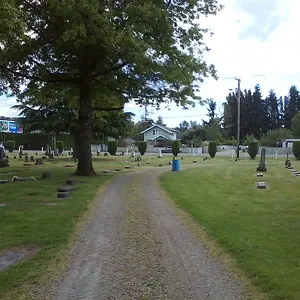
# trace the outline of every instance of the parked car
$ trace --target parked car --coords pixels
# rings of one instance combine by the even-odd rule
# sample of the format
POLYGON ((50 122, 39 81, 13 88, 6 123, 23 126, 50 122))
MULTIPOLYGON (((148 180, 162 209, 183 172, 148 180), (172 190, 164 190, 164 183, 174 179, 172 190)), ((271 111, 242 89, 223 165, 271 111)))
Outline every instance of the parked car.
MULTIPOLYGON (((160 153, 172 153, 172 147, 170 146, 166 147, 160 151, 162 152, 160 153)), ((181 148, 179 151, 180 154, 181 150, 181 148)))

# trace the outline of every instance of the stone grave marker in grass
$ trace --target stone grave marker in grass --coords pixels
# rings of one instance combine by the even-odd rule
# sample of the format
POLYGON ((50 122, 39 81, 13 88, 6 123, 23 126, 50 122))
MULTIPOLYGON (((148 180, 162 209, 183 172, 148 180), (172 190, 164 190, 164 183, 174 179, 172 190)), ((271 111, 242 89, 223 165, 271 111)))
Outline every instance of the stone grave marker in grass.
POLYGON ((0 203, 0 207, 4 207, 8 205, 6 203, 2 203, 1 205, 0 203))
POLYGON ((266 183, 264 182, 257 182, 257 188, 260 189, 266 189, 266 183))
POLYGON ((35 160, 34 156, 30 156, 30 160, 31 162, 35 162, 35 160))
POLYGON ((24 162, 26 163, 30 161, 29 160, 28 154, 25 154, 24 162))
POLYGON ((42 160, 42 158, 37 158, 35 164, 36 165, 43 165, 44 164, 42 160))
POLYGON ((267 170, 265 162, 266 150, 264 147, 261 151, 260 162, 258 167, 257 168, 257 172, 267 172, 267 170))
POLYGON ((0 256, 0 271, 6 268, 15 263, 25 257, 25 253, 19 252, 10 251, 6 253, 5 254, 0 256))
POLYGON ((0 180, 0 184, 6 184, 10 182, 9 180, 0 180))
POLYGON ((259 173, 255 175, 258 177, 263 177, 265 175, 263 173, 259 173))
POLYGON ((50 179, 52 176, 50 172, 43 172, 41 178, 42 180, 46 179, 50 179))
POLYGON ((33 164, 29 163, 24 163, 23 166, 31 166, 33 164))

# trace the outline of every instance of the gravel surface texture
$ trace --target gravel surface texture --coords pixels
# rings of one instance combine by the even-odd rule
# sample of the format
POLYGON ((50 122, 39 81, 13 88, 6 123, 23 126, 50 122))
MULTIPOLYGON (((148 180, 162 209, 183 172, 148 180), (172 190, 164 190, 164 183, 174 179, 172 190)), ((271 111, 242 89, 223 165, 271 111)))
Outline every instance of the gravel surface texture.
POLYGON ((160 190, 157 181, 158 176, 167 169, 162 168, 157 170, 146 170, 138 172, 120 174, 109 186, 96 204, 90 219, 83 228, 78 238, 71 257, 68 269, 64 277, 58 284, 55 299, 60 300, 79 300, 137 299, 141 300, 156 299, 193 299, 234 300, 243 299, 241 285, 230 276, 220 262, 210 256, 208 251, 201 243, 186 227, 177 215, 171 204, 160 190))

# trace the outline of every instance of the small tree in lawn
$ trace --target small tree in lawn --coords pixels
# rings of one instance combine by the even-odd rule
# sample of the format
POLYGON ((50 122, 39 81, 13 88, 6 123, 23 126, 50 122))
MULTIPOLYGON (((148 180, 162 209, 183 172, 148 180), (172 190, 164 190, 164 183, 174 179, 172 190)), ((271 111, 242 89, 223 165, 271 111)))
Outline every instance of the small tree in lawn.
POLYGON ((300 143, 299 141, 295 141, 294 143, 293 141, 293 148, 292 146, 293 153, 296 159, 299 160, 300 160, 300 143))
POLYGON ((143 156, 145 153, 147 149, 147 142, 145 141, 139 141, 138 144, 138 149, 139 151, 141 156, 143 156))
POLYGON ((11 140, 7 141, 7 148, 10 153, 12 153, 15 149, 15 141, 11 140))
POLYGON ((258 142, 256 141, 254 142, 250 142, 248 146, 248 153, 251 158, 251 159, 255 159, 255 158, 257 154, 259 149, 258 142))
POLYGON ((63 153, 64 146, 64 142, 62 141, 57 141, 56 143, 56 147, 61 155, 62 151, 63 153))
POLYGON ((172 141, 172 152, 175 158, 176 156, 177 158, 177 156, 180 151, 181 146, 181 142, 178 140, 174 140, 176 141, 172 141))
POLYGON ((209 141, 208 150, 209 154, 211 158, 214 158, 216 154, 217 150, 217 143, 215 141, 211 141, 210 143, 209 141))
POLYGON ((117 141, 108 141, 108 151, 112 156, 116 154, 117 150, 117 141))

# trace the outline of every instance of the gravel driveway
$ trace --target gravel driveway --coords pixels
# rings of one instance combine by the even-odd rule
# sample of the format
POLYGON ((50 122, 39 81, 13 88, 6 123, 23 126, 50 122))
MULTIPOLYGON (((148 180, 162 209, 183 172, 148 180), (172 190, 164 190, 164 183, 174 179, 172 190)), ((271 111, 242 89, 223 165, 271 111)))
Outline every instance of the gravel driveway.
POLYGON ((154 170, 120 174, 110 185, 95 205, 91 218, 84 227, 75 245, 67 272, 63 280, 58 284, 56 300, 78 299, 96 300, 121 299, 119 300, 136 299, 144 300, 153 299, 197 299, 232 300, 243 299, 240 284, 233 280, 216 259, 211 258, 208 252, 198 239, 188 230, 176 214, 169 201, 165 199, 157 184, 157 177, 164 169, 154 170))

